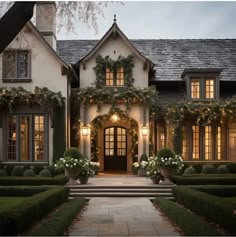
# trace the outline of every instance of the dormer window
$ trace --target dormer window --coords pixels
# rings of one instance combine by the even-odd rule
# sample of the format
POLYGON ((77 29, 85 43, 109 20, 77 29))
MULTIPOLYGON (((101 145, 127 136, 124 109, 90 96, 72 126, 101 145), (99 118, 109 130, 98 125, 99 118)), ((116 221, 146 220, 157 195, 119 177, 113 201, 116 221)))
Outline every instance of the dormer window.
POLYGON ((190 88, 191 92, 191 99, 216 99, 216 96, 215 79, 211 78, 202 77, 200 78, 191 78, 191 84, 190 88))
POLYGON ((108 68, 106 68, 106 76, 105 85, 108 86, 124 86, 124 68, 122 67, 117 70, 112 70, 108 68))
POLYGON ((218 99, 219 95, 219 75, 221 71, 220 69, 188 69, 190 70, 185 70, 182 76, 186 82, 187 86, 187 94, 189 99, 194 100, 211 100, 218 99))

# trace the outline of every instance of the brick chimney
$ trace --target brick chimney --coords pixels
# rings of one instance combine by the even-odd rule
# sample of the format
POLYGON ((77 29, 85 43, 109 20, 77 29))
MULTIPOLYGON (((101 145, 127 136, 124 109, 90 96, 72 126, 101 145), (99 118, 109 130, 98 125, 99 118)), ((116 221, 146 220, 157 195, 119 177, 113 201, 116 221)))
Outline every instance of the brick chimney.
POLYGON ((56 6, 54 1, 38 1, 36 4, 36 26, 37 28, 46 40, 51 46, 55 51, 56 49, 56 6))

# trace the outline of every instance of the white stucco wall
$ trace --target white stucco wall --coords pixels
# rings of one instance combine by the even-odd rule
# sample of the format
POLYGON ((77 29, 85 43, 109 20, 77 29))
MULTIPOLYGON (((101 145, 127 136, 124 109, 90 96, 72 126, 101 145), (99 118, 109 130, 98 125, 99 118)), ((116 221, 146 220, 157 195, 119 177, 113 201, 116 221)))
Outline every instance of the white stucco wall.
MULTIPOLYGON (((30 29, 26 26, 18 35, 9 45, 6 50, 29 50, 31 54, 31 77, 32 81, 24 83, 4 83, 2 80, 3 73, 2 72, 3 63, 2 60, 2 54, 0 54, 0 87, 8 87, 6 88, 15 87, 22 87, 27 90, 33 92, 35 87, 46 87, 50 90, 56 92, 61 92, 63 97, 65 97, 67 102, 67 79, 66 75, 62 76, 61 71, 61 63, 49 51, 47 47, 32 33, 30 29)), ((51 161, 53 153, 53 128, 51 128, 51 121, 49 121, 49 161, 51 161)), ((64 110, 67 111, 67 108, 64 110)))

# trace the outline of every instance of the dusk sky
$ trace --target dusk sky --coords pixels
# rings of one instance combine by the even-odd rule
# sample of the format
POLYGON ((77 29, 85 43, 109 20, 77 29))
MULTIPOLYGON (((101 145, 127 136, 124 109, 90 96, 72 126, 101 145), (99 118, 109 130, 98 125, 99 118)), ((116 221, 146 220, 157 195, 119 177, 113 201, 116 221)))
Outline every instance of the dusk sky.
POLYGON ((76 34, 71 33, 69 34, 62 31, 57 34, 57 39, 99 39, 103 36, 113 23, 113 17, 116 13, 118 25, 128 38, 133 39, 173 39, 185 38, 189 39, 194 38, 236 38, 236 29, 235 25, 236 19, 236 2, 232 1, 228 2, 219 2, 213 1, 209 2, 203 1, 168 2, 146 1, 123 1, 124 5, 117 2, 110 3, 107 8, 104 8, 104 19, 102 16, 98 16, 98 28, 99 32, 96 36, 94 29, 90 29, 84 24, 78 23, 76 26, 76 34))

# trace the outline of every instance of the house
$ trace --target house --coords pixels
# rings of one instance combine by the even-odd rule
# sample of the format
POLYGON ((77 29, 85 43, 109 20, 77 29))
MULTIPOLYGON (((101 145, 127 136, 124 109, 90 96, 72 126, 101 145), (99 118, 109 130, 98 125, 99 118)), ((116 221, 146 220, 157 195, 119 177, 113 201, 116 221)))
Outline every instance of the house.
POLYGON ((68 118, 69 111, 68 100, 70 89, 70 67, 64 60, 60 58, 56 52, 55 23, 54 14, 55 16, 55 4, 49 3, 42 4, 38 2, 37 10, 41 14, 37 14, 36 23, 36 27, 29 21, 20 32, 0 56, 0 92, 1 96, 0 109, 0 162, 13 164, 17 163, 26 164, 47 164, 53 162, 53 157, 60 156, 68 143, 69 125, 68 118))
MULTIPOLYGON (((83 153, 93 160, 98 160, 101 164, 101 169, 105 171, 131 171, 132 163, 140 158, 144 154, 153 156, 161 147, 171 147, 177 154, 182 154, 185 161, 192 162, 236 162, 236 126, 235 109, 236 101, 234 96, 236 87, 236 39, 150 40, 130 40, 122 31, 115 20, 101 40, 75 40, 55 41, 54 35, 49 33, 51 30, 38 30, 29 22, 24 30, 24 35, 30 35, 25 44, 31 39, 31 66, 32 80, 22 82, 14 80, 7 80, 4 67, 0 69, 2 76, 1 87, 21 86, 31 92, 35 86, 42 87, 46 86, 49 90, 55 93, 61 92, 62 96, 65 100, 64 120, 57 116, 54 109, 45 108, 45 137, 44 161, 51 162, 63 153, 55 153, 58 149, 65 148, 58 143, 64 136, 66 140, 65 146, 78 146, 83 153), (56 130, 55 125, 59 121, 64 121, 65 129, 61 125, 56 130), (57 54, 52 50, 56 42, 57 54), (61 135, 57 130, 64 131, 66 136, 61 135), (51 46, 42 37, 46 37, 51 46)), ((35 159, 38 149, 36 144, 37 130, 33 117, 28 118, 29 122, 22 123, 28 113, 32 113, 33 107, 21 111, 16 108, 9 114, 6 109, 1 110, 2 124, 0 132, 0 140, 2 148, 1 160, 5 162, 12 162, 12 153, 17 149, 15 162, 27 162, 20 157, 25 157, 21 151, 27 147, 31 162, 42 162, 35 159), (30 132, 28 139, 30 146, 26 146, 21 138, 21 127, 26 130, 27 125, 30 132), (15 134, 17 142, 13 146, 10 139, 15 139, 15 134)), ((15 49, 25 49, 17 36, 5 53, 15 45, 15 49)), ((0 65, 4 65, 4 53, 2 54, 0 65)), ((41 3, 44 7, 51 7, 50 3, 45 4, 41 3)))

